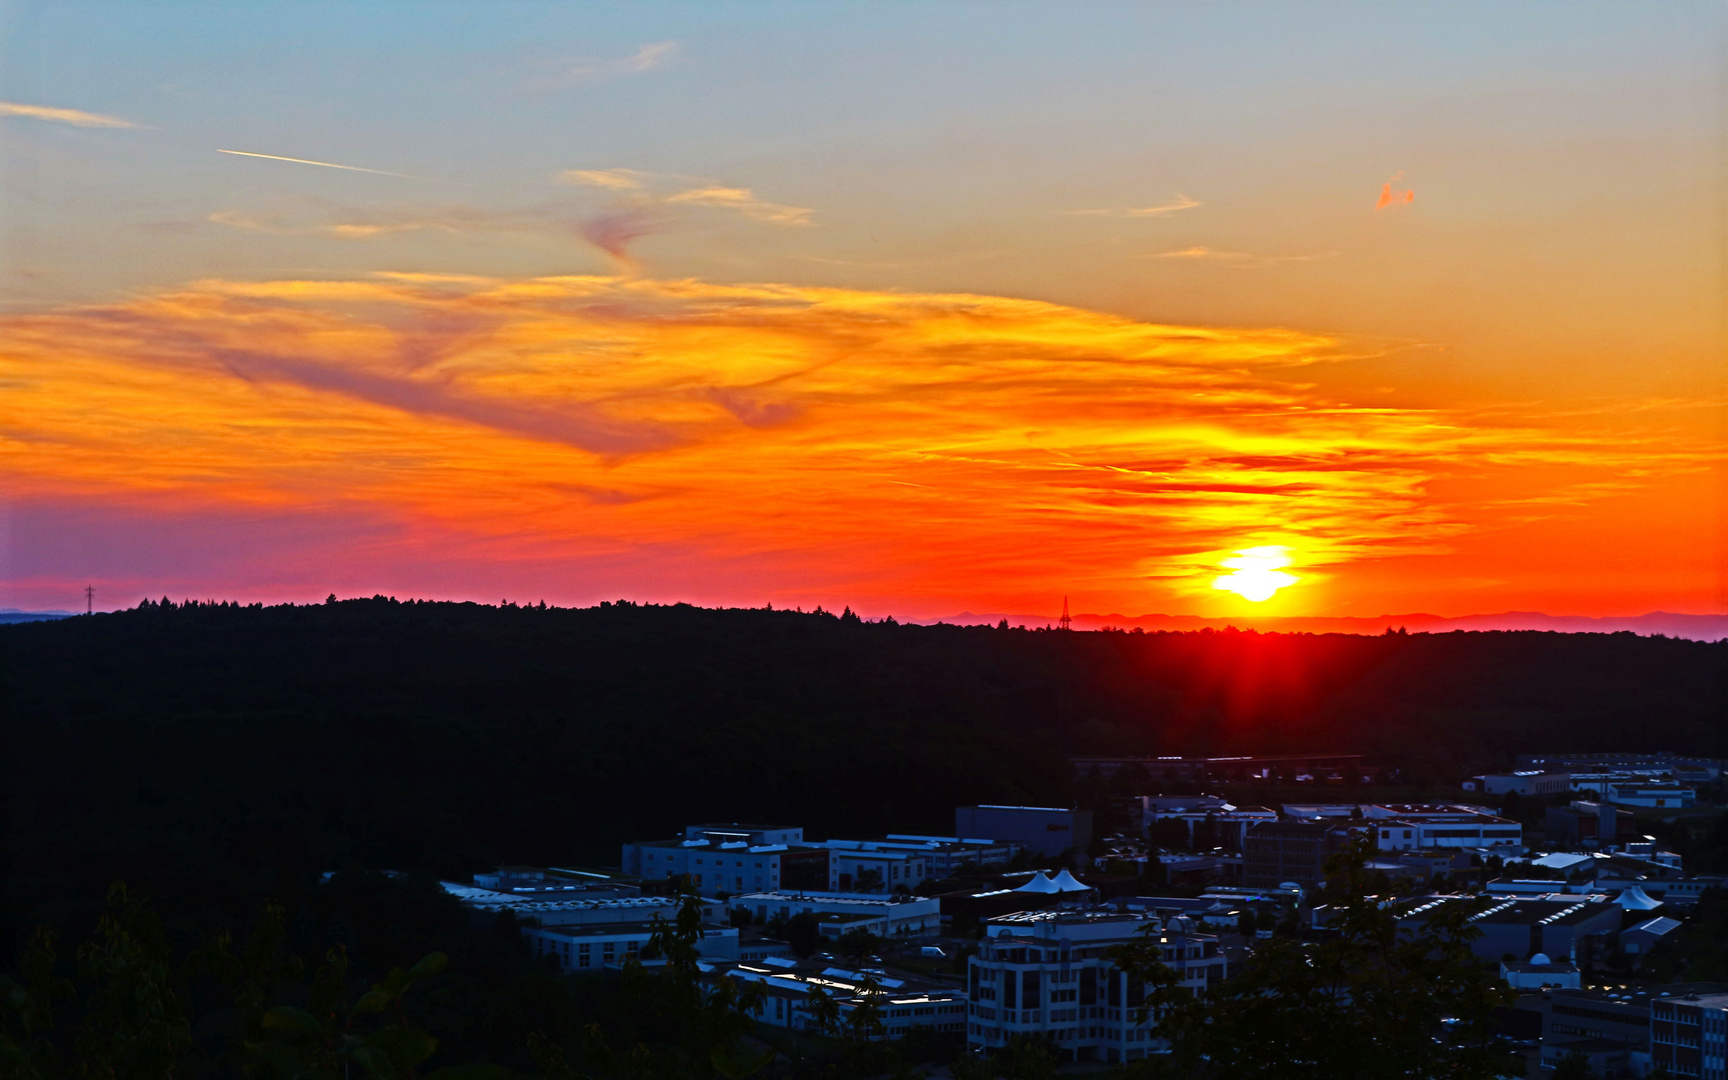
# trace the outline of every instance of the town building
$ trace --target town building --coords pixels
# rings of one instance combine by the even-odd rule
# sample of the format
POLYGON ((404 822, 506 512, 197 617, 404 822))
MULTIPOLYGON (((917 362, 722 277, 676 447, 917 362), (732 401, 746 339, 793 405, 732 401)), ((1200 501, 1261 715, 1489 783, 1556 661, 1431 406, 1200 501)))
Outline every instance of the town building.
POLYGON ((1263 806, 1236 806, 1214 796, 1190 797, 1144 797, 1140 799, 1142 831, 1150 830, 1155 843, 1164 842, 1159 839, 1163 834, 1158 823, 1169 822, 1181 823, 1181 845, 1188 850, 1221 846, 1231 851, 1242 851, 1249 828, 1256 825, 1279 820, 1278 812, 1263 806))
POLYGON ((1130 980, 1107 956, 1110 949, 1137 940, 1156 942, 1164 962, 1178 973, 1183 987, 1199 992, 1225 978, 1227 962, 1214 936, 1198 933, 1190 920, 1178 917, 1163 921, 1132 912, 1048 910, 1016 913, 987 921, 979 953, 969 959, 967 994, 971 1002, 967 1036, 968 1048, 996 1050, 1018 1035, 1047 1039, 1065 1059, 1121 1062, 1141 1059, 1165 1047, 1155 1034, 1155 1017, 1139 1024, 1134 1014, 1144 1000, 1144 987, 1130 980))
POLYGON ((519 866, 508 866, 472 875, 473 886, 491 891, 527 895, 566 896, 579 893, 584 898, 599 899, 641 895, 639 884, 618 874, 597 871, 519 866))
POLYGON ((996 841, 1012 842, 1042 856, 1051 857, 1071 850, 1084 851, 1090 843, 1092 834, 1092 813, 1086 810, 1020 806, 980 805, 956 808, 956 834, 961 837, 986 837, 996 841))
POLYGON ((1565 807, 1548 807, 1545 812, 1545 836, 1550 843, 1602 846, 1641 836, 1632 811, 1618 809, 1606 801, 1575 800, 1565 807))
POLYGON ((1006 868, 1024 849, 1017 843, 978 838, 949 837, 891 833, 884 838, 888 842, 924 844, 930 874, 934 877, 950 877, 966 872, 987 872, 1006 868))
POLYGON ((1330 821, 1347 821, 1361 818, 1361 805, 1353 803, 1301 803, 1299 804, 1284 804, 1279 808, 1285 818, 1298 821, 1325 820, 1330 821))
POLYGON ((1378 851, 1480 848, 1502 848, 1522 851, 1522 826, 1517 822, 1475 809, 1458 806, 1412 805, 1376 805, 1362 808, 1364 820, 1372 830, 1378 851))
POLYGON ((741 910, 760 920, 804 914, 816 915, 823 935, 836 938, 849 929, 861 928, 883 937, 915 937, 935 934, 940 930, 941 904, 939 898, 908 895, 881 895, 834 892, 769 892, 736 894, 726 901, 733 910, 741 910))
POLYGON ((1200 781, 1243 782, 1259 779, 1287 778, 1295 782, 1334 783, 1369 782, 1381 772, 1378 767, 1365 764, 1359 754, 1293 754, 1285 755, 1212 757, 1074 757, 1069 759, 1078 779, 1116 779, 1120 773, 1141 781, 1200 781))
POLYGON ((1574 1052, 1591 1059, 1596 1076, 1618 1075, 1631 1071, 1635 1062, 1648 1065, 1650 1051, 1652 1002, 1673 998, 1728 991, 1728 983, 1681 983, 1635 989, 1552 990, 1541 994, 1541 1064, 1550 1070, 1574 1052))
POLYGON ((1681 926, 1680 921, 1666 916, 1656 916, 1622 930, 1619 936, 1620 950, 1637 966, 1641 966, 1643 960, 1655 946, 1665 939, 1681 926))
MULTIPOLYGON (((473 915, 488 922, 506 911, 519 921, 533 920, 545 926, 571 926, 647 922, 656 917, 671 919, 676 916, 681 900, 676 896, 634 896, 594 899, 579 893, 568 895, 549 894, 542 892, 504 893, 451 882, 440 882, 442 888, 460 902, 473 915)), ((703 901, 703 918, 712 919, 722 910, 714 901, 703 901)))
POLYGON ((1534 769, 1511 772, 1480 775, 1464 781, 1463 788, 1492 795, 1517 794, 1522 797, 1531 796, 1545 796, 1568 793, 1571 789, 1569 772, 1534 769))
MULTIPOLYGON (((522 935, 532 955, 552 958, 560 972, 599 971, 609 966, 616 967, 628 960, 639 960, 655 930, 652 923, 637 922, 587 925, 531 926, 523 928, 522 935)), ((740 935, 735 927, 704 927, 696 946, 699 955, 708 960, 738 960, 740 955, 740 935)))
POLYGON ((1589 793, 1618 806, 1663 809, 1690 808, 1696 804, 1696 789, 1691 786, 1668 781, 1621 777, 1616 774, 1597 774, 1593 775, 1573 775, 1571 779, 1572 789, 1579 794, 1589 793))
POLYGON ((828 890, 845 892, 887 892, 911 889, 930 877, 929 850, 924 844, 883 841, 828 840, 822 844, 828 851, 828 890))
POLYGON ((765 1024, 801 1031, 814 1031, 818 1025, 811 1011, 812 991, 817 989, 834 999, 842 1029, 850 1027, 855 1010, 867 1004, 874 1004, 883 1030, 875 1038, 898 1039, 920 1030, 942 1033, 959 1033, 966 1028, 967 999, 964 990, 951 981, 936 980, 883 969, 856 971, 816 962, 771 958, 755 963, 747 961, 714 973, 714 978, 726 978, 762 987, 763 999, 753 1016, 765 1024))
POLYGON ((1472 910, 1467 922, 1481 933, 1471 944, 1472 953, 1485 960, 1533 960, 1535 954, 1581 960, 1597 952, 1618 933, 1622 922, 1621 909, 1604 898, 1571 896, 1547 898, 1488 898, 1454 895, 1429 897, 1400 917, 1400 928, 1416 930, 1446 907, 1463 904, 1472 910))
POLYGON ((1326 862, 1346 844, 1349 834, 1348 827, 1330 823, 1310 821, 1282 821, 1257 824, 1248 830, 1243 846, 1243 887, 1248 889, 1276 887, 1291 881, 1307 890, 1315 889, 1324 883, 1326 862))
POLYGON ((1581 985, 1581 974, 1576 964, 1569 961, 1554 962, 1546 954, 1537 953, 1528 961, 1500 961, 1500 973, 1502 978, 1511 988, 1519 990, 1578 989, 1581 985))
POLYGON ((1650 1042, 1652 1065, 1666 1068, 1674 1077, 1696 1080, 1725 1080, 1728 1076, 1728 993, 1690 994, 1655 999, 1651 1005, 1650 1042))
POLYGON ((648 881, 687 877, 703 895, 797 887, 823 888, 830 883, 829 854, 824 846, 805 844, 801 827, 732 824, 689 825, 683 838, 622 844, 622 870, 648 881))
POLYGON ((1555 753, 1520 755, 1517 763, 1519 769, 1540 769, 1573 773, 1617 773, 1627 776, 1665 777, 1684 783, 1702 784, 1711 782, 1722 777, 1723 760, 1678 754, 1671 750, 1656 753, 1622 752, 1569 754, 1555 753))

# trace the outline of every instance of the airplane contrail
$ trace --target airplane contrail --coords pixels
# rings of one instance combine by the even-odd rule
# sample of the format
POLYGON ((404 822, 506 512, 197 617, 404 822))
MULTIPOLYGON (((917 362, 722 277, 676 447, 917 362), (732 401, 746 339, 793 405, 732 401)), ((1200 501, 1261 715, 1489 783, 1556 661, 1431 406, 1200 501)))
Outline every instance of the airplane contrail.
POLYGON ((427 178, 380 170, 283 156, 224 149, 217 149, 219 153, 312 165, 329 168, 420 180, 427 178))

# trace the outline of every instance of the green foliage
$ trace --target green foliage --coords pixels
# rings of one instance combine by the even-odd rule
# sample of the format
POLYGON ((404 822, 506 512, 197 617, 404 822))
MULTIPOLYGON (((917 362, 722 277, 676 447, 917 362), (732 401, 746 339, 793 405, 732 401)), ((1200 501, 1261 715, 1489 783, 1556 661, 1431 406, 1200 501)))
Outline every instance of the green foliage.
POLYGON ((800 912, 785 920, 779 936, 789 944, 799 957, 808 957, 820 950, 823 940, 819 927, 819 921, 813 914, 800 912))
POLYGON ((1595 1072, 1590 1068, 1588 1055, 1577 1052, 1573 1052, 1562 1057, 1550 1074, 1549 1080, 1594 1080, 1595 1072))
POLYGON ((1247 1080, 1324 1076, 1338 1080, 1373 1080, 1420 1077, 1436 1080, 1488 1080, 1501 1074, 1509 1060, 1491 1033, 1492 1012, 1511 997, 1475 959, 1469 947, 1476 933, 1463 906, 1452 906, 1412 931, 1397 924, 1407 906, 1381 906, 1369 893, 1370 876, 1363 870, 1371 849, 1362 843, 1340 856, 1331 866, 1330 899, 1338 906, 1334 937, 1315 944, 1282 937, 1266 942, 1232 978, 1195 996, 1182 988, 1150 938, 1119 948, 1112 953, 1117 965, 1144 984, 1147 994, 1136 1015, 1140 1022, 1157 1018, 1160 1034, 1171 1041, 1172 1061, 1151 1063, 1147 1069, 1170 1068, 1187 1077, 1247 1080))
POLYGON ((849 961, 860 963, 873 954, 881 947, 882 939, 866 928, 859 927, 848 930, 840 935, 836 943, 836 953, 849 961))
POLYGON ((190 1032, 180 997, 176 992, 170 954, 156 917, 130 896, 124 885, 116 882, 109 891, 108 910, 100 917, 94 937, 78 950, 79 967, 89 990, 83 1022, 73 1045, 79 1074, 88 1077, 166 1077, 172 1074, 179 1052, 190 1043, 190 1032))
MULTIPOLYGON (((444 953, 430 953, 409 969, 394 968, 379 982, 350 1001, 347 957, 342 949, 331 949, 313 980, 307 1008, 279 1004, 263 1012, 258 1038, 245 1043, 246 1054, 258 1074, 278 1080, 338 1080, 358 1073, 376 1080, 409 1080, 438 1047, 438 1041, 408 1019, 403 998, 416 981, 441 973, 448 963, 444 953)), ((447 1080, 445 1069, 431 1075, 447 1080)))

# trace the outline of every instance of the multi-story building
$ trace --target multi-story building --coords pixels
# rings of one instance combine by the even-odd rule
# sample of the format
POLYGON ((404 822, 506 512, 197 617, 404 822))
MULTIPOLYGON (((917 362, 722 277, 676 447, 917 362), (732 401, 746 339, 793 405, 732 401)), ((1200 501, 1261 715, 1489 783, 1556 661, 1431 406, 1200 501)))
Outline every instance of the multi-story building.
POLYGON ((1363 808, 1365 823, 1371 827, 1378 851, 1391 851, 1475 848, 1522 849, 1522 826, 1517 822, 1463 806, 1399 805, 1370 805, 1363 808))
POLYGON ((1652 1002, 1675 998, 1728 991, 1728 983, 1684 983, 1633 989, 1586 989, 1552 990, 1540 996, 1542 1065, 1550 1069, 1572 1054, 1581 1054, 1592 1059, 1598 1076, 1630 1068, 1634 1054, 1641 1058, 1650 1052, 1652 1002))
POLYGON ((1111 949, 1138 939, 1156 942, 1165 963, 1179 974, 1183 986, 1196 992, 1225 978, 1227 962, 1214 936, 1193 932, 1189 919, 1162 920, 1143 914, 1096 911, 1034 911, 987 920, 979 953, 969 959, 967 991, 971 1006, 966 1038, 971 1049, 997 1049, 1016 1036, 1046 1037, 1066 1058, 1118 1062, 1141 1059, 1165 1046, 1156 1036, 1156 1017, 1137 1024, 1135 1013, 1144 1001, 1145 988, 1117 967, 1108 955, 1111 949))
POLYGON ((698 891, 706 895, 796 887, 824 888, 830 883, 828 849, 805 843, 801 827, 732 824, 689 825, 682 839, 627 843, 622 846, 622 870, 649 881, 688 877, 698 891))
POLYGON ((1728 993, 1694 994, 1656 998, 1651 1004, 1650 1041, 1652 1065, 1666 1067, 1673 1076, 1693 1080, 1728 1080, 1728 993))
POLYGON ((1243 884, 1245 888, 1274 888, 1292 881, 1308 891, 1318 887, 1325 881, 1325 864, 1347 841, 1350 829, 1345 825, 1316 821, 1282 821, 1257 824, 1247 831, 1243 849, 1243 884))
POLYGON ((887 834, 885 842, 921 844, 926 855, 930 874, 935 877, 950 877, 969 869, 984 871, 997 870, 1007 867, 1023 849, 1018 843, 978 838, 948 837, 907 834, 887 834))
POLYGON ((956 808, 956 834, 962 837, 976 837, 1016 843, 1028 850, 1044 856, 1055 856, 1069 850, 1084 851, 1091 841, 1092 815, 1088 810, 1019 806, 981 805, 956 808))
POLYGON ((888 892, 911 889, 931 876, 929 846, 911 842, 854 840, 828 840, 822 844, 828 851, 828 875, 827 888, 831 891, 854 892, 888 892))

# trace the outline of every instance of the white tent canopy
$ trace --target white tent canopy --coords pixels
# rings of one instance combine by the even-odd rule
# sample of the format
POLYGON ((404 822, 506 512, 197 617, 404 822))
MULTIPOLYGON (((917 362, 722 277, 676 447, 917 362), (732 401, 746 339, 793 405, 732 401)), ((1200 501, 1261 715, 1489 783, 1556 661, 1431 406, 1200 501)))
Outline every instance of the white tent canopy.
POLYGON ((1661 902, 1645 893, 1639 885, 1634 884, 1622 892, 1615 902, 1625 910, 1649 910, 1662 906, 1661 902))
POLYGON ((1063 892, 1090 891, 1091 887, 1084 884, 1074 877, 1065 867, 1056 876, 1052 882, 1055 891, 1063 892))
POLYGON ((1064 891, 1041 871, 1040 871, 1035 873, 1027 883, 1012 891, 1048 894, 1064 891))

